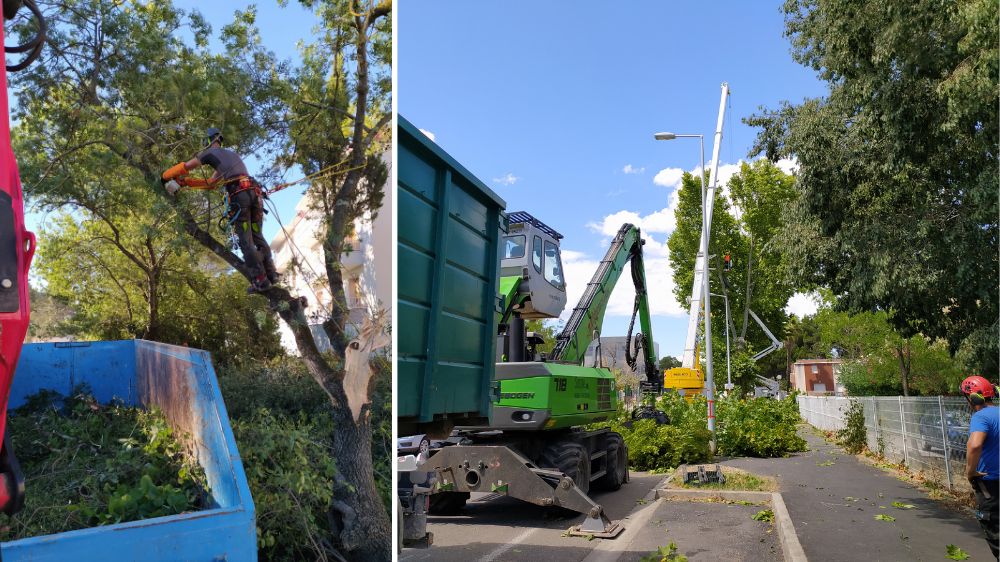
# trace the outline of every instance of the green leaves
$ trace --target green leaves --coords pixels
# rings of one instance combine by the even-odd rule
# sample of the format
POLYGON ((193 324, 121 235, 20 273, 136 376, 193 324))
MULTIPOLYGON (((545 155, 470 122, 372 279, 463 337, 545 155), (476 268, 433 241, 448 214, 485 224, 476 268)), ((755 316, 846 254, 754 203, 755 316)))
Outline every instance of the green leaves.
POLYGON ((864 410, 862 403, 858 400, 852 400, 845 414, 845 427, 837 432, 837 439, 839 444, 844 447, 847 452, 851 454, 857 454, 863 451, 867 446, 867 430, 865 425, 864 410))
MULTIPOLYGON (((731 286, 728 292, 733 323, 737 336, 744 336, 749 346, 733 353, 733 379, 744 391, 751 391, 761 366, 750 360, 750 350, 758 350, 770 345, 770 341, 744 312, 748 297, 750 306, 773 331, 786 320, 784 309, 795 288, 785 280, 783 257, 779 247, 771 241, 782 225, 780 211, 796 198, 793 186, 794 178, 769 162, 761 160, 751 164, 742 163, 738 173, 729 179, 728 187, 732 205, 719 188, 714 202, 710 254, 716 254, 719 267, 723 253, 731 253, 734 268, 726 275, 731 286), (729 211, 733 205, 739 213, 738 219, 729 211), (751 295, 747 296, 748 275, 751 283, 751 295)), ((677 226, 668 240, 671 266, 674 272, 675 296, 683 307, 690 296, 702 225, 701 183, 699 177, 684 173, 678 195, 677 226)), ((713 317, 715 364, 725 364, 725 317, 720 307, 713 317)), ((714 270, 709 278, 713 293, 721 294, 723 290, 721 278, 714 270)))
MULTIPOLYGON (((795 156, 801 166, 795 184, 800 197, 785 210, 783 231, 778 237, 794 283, 829 287, 837 295, 842 309, 856 312, 878 310, 888 311, 890 323, 906 338, 920 332, 931 339, 945 338, 952 353, 970 336, 996 328, 998 312, 998 179, 995 166, 1000 130, 996 103, 998 92, 997 7, 994 2, 966 2, 943 9, 939 1, 912 2, 902 5, 884 0, 791 0, 785 3, 786 31, 796 60, 814 69, 830 88, 825 97, 763 111, 745 121, 761 130, 752 153, 764 153, 770 159, 795 156)), ((992 337, 986 348, 972 353, 970 369, 997 372, 997 337, 992 337)))
POLYGON ((899 509, 912 509, 916 507, 916 506, 912 504, 908 504, 898 501, 893 501, 891 505, 899 509))
MULTIPOLYGON (((634 469, 664 472, 683 464, 693 464, 710 461, 711 455, 708 446, 710 435, 706 426, 706 401, 700 395, 689 402, 675 394, 666 394, 657 401, 656 407, 666 413, 671 423, 667 425, 657 425, 654 420, 637 420, 625 425, 628 419, 625 413, 611 424, 612 429, 622 434, 629 449, 630 467, 634 469)), ((806 442, 796 434, 795 426, 798 421, 798 411, 794 400, 750 399, 727 398, 716 402, 717 414, 717 442, 719 454, 729 456, 779 457, 792 452, 805 450, 806 442)))
POLYGON ((92 396, 78 390, 70 397, 61 397, 51 392, 30 397, 25 406, 12 413, 8 427, 13 438, 30 446, 21 450, 20 459, 23 469, 42 493, 28 494, 26 509, 10 520, 10 525, 0 531, 0 538, 7 540, 180 513, 199 509, 208 491, 207 481, 201 467, 185 455, 161 412, 125 407, 118 403, 101 405, 92 396))
POLYGON ((969 558, 968 552, 967 553, 957 546, 952 544, 946 545, 946 558, 953 560, 965 560, 969 558))
POLYGON ((806 450, 806 442, 796 433, 796 425, 799 420, 797 405, 793 399, 775 400, 768 398, 739 399, 734 396, 716 402, 718 424, 717 435, 719 454, 730 456, 781 457, 793 452, 806 450))
POLYGON ((753 515, 752 520, 773 523, 774 519, 774 514, 772 510, 768 509, 766 510, 762 510, 753 515))
POLYGON ((874 516, 874 519, 881 521, 891 522, 895 521, 895 517, 883 514, 879 514, 874 516))
POLYGON ((687 562, 688 558, 684 555, 678 553, 678 547, 674 541, 670 541, 669 545, 659 547, 656 552, 646 555, 639 559, 639 562, 687 562))

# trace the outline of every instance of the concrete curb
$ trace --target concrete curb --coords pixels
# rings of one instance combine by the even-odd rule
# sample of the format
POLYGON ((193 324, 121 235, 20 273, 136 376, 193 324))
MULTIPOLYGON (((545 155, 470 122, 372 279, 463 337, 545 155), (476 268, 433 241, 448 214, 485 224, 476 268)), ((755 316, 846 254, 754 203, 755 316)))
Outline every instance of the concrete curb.
POLYGON ((776 492, 761 492, 718 490, 697 490, 662 488, 656 491, 657 498, 661 499, 678 501, 689 501, 699 499, 719 498, 731 501, 744 501, 770 503, 775 518, 774 526, 777 531, 785 562, 808 562, 797 536, 794 526, 780 493, 776 492))
POLYGON ((671 488, 661 488, 657 490, 657 498, 672 500, 689 501, 693 499, 702 499, 719 498, 731 501, 742 501, 770 503, 772 500, 772 492, 740 491, 718 490, 679 489, 671 488))
POLYGON ((774 492, 772 495, 772 508, 775 515, 775 525, 778 530, 784 556, 786 562, 806 562, 807 560, 803 549, 797 537, 794 526, 780 493, 774 492))

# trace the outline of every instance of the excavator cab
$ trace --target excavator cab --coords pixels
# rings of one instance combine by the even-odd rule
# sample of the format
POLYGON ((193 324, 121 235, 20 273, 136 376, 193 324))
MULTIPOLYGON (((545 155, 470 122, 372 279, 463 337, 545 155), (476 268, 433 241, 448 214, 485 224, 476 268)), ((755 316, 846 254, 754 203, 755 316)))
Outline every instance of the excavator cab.
POLYGON ((528 319, 557 318, 563 311, 567 302, 565 277, 562 264, 559 243, 563 236, 528 213, 520 211, 508 214, 508 231, 502 240, 501 251, 501 278, 517 291, 512 304, 521 318, 528 319))

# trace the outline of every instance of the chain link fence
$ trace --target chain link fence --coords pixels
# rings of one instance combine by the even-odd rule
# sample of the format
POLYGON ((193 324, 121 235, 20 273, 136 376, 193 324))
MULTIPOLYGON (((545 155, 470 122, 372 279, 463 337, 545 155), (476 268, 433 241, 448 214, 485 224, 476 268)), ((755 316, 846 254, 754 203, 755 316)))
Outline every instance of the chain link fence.
POLYGON ((963 397, 847 397, 797 396, 801 417, 814 427, 827 431, 836 431, 845 428, 847 411, 852 400, 861 401, 864 411, 868 448, 893 462, 902 462, 909 468, 946 483, 950 489, 971 489, 964 477, 968 431, 971 413, 963 397))

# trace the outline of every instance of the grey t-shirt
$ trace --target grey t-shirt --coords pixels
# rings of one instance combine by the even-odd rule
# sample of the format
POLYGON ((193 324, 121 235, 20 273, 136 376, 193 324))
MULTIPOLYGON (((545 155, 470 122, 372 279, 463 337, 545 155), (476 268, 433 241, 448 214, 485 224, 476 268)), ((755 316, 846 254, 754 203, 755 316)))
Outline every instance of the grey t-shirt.
POLYGON ((224 179, 229 179, 241 176, 249 175, 246 167, 239 155, 232 151, 224 148, 208 148, 199 154, 197 158, 202 163, 210 166, 224 179))

